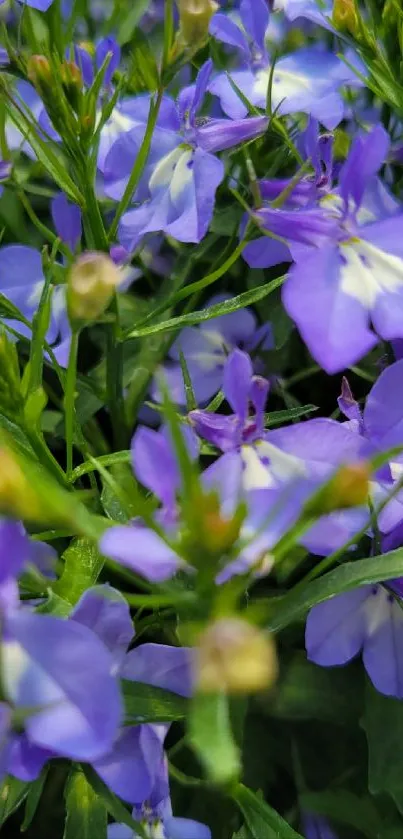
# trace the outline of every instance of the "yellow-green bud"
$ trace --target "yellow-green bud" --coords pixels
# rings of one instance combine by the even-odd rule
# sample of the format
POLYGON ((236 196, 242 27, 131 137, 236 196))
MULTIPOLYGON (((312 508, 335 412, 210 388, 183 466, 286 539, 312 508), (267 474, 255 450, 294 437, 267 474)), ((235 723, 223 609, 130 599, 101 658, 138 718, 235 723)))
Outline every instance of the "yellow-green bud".
POLYGON ((199 692, 210 693, 222 692, 237 694, 244 694, 256 692, 269 688, 276 678, 278 670, 276 651, 272 637, 240 618, 221 618, 205 629, 199 639, 199 645, 196 652, 196 685, 199 692))
POLYGON ((364 505, 368 500, 371 470, 370 465, 364 462, 358 462, 341 467, 330 482, 323 487, 306 506, 305 511, 309 514, 320 515, 330 513, 334 511, 364 505))
POLYGON ((211 18, 219 8, 218 3, 213 0, 177 0, 180 22, 180 35, 183 42, 186 46, 193 47, 204 40, 208 34, 209 25, 211 18))
POLYGON ((333 10, 332 22, 337 30, 343 32, 348 32, 355 37, 359 34, 361 28, 360 19, 357 8, 356 0, 335 0, 333 10))
POLYGON ((78 66, 73 61, 64 61, 60 67, 60 74, 63 88, 68 100, 75 109, 77 109, 83 86, 83 81, 81 72, 78 66))
POLYGON ((27 66, 27 75, 34 86, 41 94, 48 93, 52 86, 52 70, 49 60, 43 55, 33 55, 28 59, 27 66))
POLYGON ((69 317, 72 324, 77 326, 94 320, 100 316, 108 306, 116 289, 123 279, 123 274, 108 255, 100 252, 87 252, 78 258, 71 268, 68 276, 67 287, 67 304, 69 317))

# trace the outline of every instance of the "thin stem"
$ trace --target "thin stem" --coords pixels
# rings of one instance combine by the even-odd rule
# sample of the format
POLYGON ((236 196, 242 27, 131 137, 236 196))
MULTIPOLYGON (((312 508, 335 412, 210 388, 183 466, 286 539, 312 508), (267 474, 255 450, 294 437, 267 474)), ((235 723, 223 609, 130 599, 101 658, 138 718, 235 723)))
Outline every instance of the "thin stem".
POLYGON ((65 388, 65 396, 64 400, 65 414, 66 453, 66 463, 67 479, 70 483, 73 469, 73 446, 75 415, 75 396, 77 369, 77 363, 79 336, 79 330, 73 330, 72 334, 65 388))

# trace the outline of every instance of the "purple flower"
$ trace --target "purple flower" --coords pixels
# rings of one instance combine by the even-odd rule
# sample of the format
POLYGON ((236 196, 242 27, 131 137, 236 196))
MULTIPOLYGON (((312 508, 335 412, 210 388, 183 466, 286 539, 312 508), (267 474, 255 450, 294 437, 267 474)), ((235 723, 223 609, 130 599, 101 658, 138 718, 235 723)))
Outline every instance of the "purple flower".
POLYGON ((46 12, 51 5, 54 0, 18 0, 22 5, 26 5, 39 11, 46 12))
POLYGON ((396 215, 394 201, 389 215, 382 204, 379 208, 364 206, 365 189, 373 180, 387 153, 389 137, 380 125, 365 137, 357 137, 340 174, 338 193, 325 196, 317 206, 294 210, 261 209, 258 214, 264 225, 275 234, 286 238, 295 262, 283 290, 283 302, 288 313, 295 321, 311 353, 327 372, 334 373, 354 364, 377 343, 377 333, 386 340, 403 337, 401 312, 403 304, 403 255, 400 231, 402 215, 396 215), (375 331, 370 330, 370 319, 375 331))
POLYGON ((343 665, 362 652, 364 666, 374 686, 382 693, 403 699, 403 660, 401 651, 403 647, 403 611, 395 596, 381 585, 366 585, 337 596, 314 607, 308 615, 306 627, 306 646, 309 659, 323 666, 343 665))
MULTIPOLYGON (((143 825, 150 839, 211 839, 211 830, 204 824, 190 819, 173 816, 169 793, 169 789, 163 796, 163 783, 168 790, 167 771, 165 767, 164 774, 159 780, 150 799, 143 802, 141 806, 134 807, 133 817, 143 825)), ((108 839, 136 839, 136 835, 130 828, 123 824, 114 823, 108 826, 107 833, 108 839)))
MULTIPOLYGON (((205 322, 198 327, 186 327, 180 334, 169 351, 169 359, 163 370, 172 401, 179 405, 186 405, 182 371, 180 364, 180 352, 184 353, 197 404, 204 404, 217 393, 222 386, 225 363, 228 356, 235 347, 241 347, 249 353, 259 348, 267 350, 272 347, 271 331, 268 323, 258 328, 254 312, 250 309, 243 309, 205 322)), ((232 297, 227 294, 217 294, 206 303, 207 307, 232 297)), ((157 380, 155 378, 151 391, 153 399, 160 400, 160 393, 157 380)), ((255 360, 255 366, 259 367, 259 361, 255 360)))
MULTIPOLYGON (((153 134, 149 157, 139 185, 133 199, 141 204, 123 215, 119 231, 120 243, 132 252, 146 233, 161 231, 181 241, 198 243, 207 231, 213 211, 216 191, 224 176, 224 165, 213 153, 252 139, 265 131, 268 122, 265 117, 238 120, 214 119, 200 124, 196 116, 203 102, 212 69, 212 62, 208 61, 200 68, 195 85, 183 89, 176 104, 166 96, 163 100, 157 124, 153 134)), ((123 193, 143 138, 150 104, 150 97, 138 97, 139 109, 144 104, 144 120, 141 124, 141 112, 138 108, 138 124, 118 139, 107 156, 104 169, 106 194, 118 200, 123 193)))
MULTIPOLYGON (((277 59, 274 70, 271 93, 272 108, 282 115, 298 112, 305 112, 317 118, 328 128, 335 128, 344 116, 344 105, 338 89, 344 84, 361 84, 356 75, 337 58, 320 47, 307 47, 277 59)), ((272 67, 265 46, 265 35, 269 20, 269 9, 265 0, 241 0, 240 12, 244 33, 228 16, 218 13, 211 19, 210 34, 239 51, 243 68, 232 72, 230 76, 242 92, 254 106, 265 108, 272 67)), ((209 90, 219 97, 224 112, 232 118, 239 119, 246 115, 248 109, 231 85, 226 72, 215 77, 209 86, 209 90)))

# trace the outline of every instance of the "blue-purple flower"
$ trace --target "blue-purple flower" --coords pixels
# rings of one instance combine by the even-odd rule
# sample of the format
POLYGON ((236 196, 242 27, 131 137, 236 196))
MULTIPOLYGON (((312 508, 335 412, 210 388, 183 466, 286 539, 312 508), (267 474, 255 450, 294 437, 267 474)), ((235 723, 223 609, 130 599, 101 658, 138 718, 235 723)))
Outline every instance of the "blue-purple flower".
MULTIPOLYGON (((133 200, 140 204, 123 216, 119 231, 120 243, 132 252, 146 233, 162 231, 180 241, 199 242, 207 231, 213 212, 216 191, 224 177, 224 164, 214 153, 251 139, 264 132, 268 123, 265 117, 256 117, 234 121, 224 119, 198 120, 197 115, 204 99, 212 69, 212 61, 207 61, 199 71, 195 85, 182 89, 176 105, 169 97, 164 97, 156 127, 153 134, 148 161, 133 200)), ((150 103, 150 97, 139 97, 137 113, 138 125, 120 136, 106 158, 104 172, 106 194, 116 199, 120 198, 125 188, 144 135, 150 103), (145 119, 141 124, 142 112, 145 119)))

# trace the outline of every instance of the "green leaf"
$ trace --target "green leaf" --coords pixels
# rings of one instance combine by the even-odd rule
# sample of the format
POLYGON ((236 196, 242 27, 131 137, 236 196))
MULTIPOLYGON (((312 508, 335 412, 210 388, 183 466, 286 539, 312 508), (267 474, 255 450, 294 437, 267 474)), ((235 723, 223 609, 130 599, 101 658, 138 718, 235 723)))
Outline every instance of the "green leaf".
POLYGON ((26 797, 30 787, 29 783, 19 780, 11 776, 7 776, 3 781, 0 788, 0 828, 12 814, 22 803, 26 797))
POLYGON ((297 590, 279 598, 277 608, 274 604, 274 613, 269 617, 268 626, 272 631, 278 631, 293 622, 302 618, 311 607, 336 595, 363 585, 389 580, 403 575, 403 548, 374 557, 348 562, 297 590))
MULTIPOLYGON (((342 724, 348 721, 356 721, 360 712, 362 693, 360 689, 362 682, 354 678, 355 674, 350 668, 320 668, 308 661, 304 652, 296 651, 291 657, 283 659, 279 680, 271 695, 267 708, 268 715, 288 720, 323 720, 342 724)), ((266 708, 263 696, 259 702, 259 707, 266 708)))
POLYGON ((169 722, 185 718, 188 700, 174 693, 152 686, 143 683, 126 680, 122 680, 121 685, 124 697, 126 716, 131 723, 154 722, 169 722))
POLYGON ((188 313, 180 316, 174 317, 162 322, 146 327, 133 330, 126 335, 125 339, 144 337, 150 335, 180 328, 186 325, 192 325, 204 322, 222 315, 228 314, 250 305, 264 298, 281 285, 285 279, 285 275, 256 288, 252 289, 232 298, 208 307, 202 310, 188 313))
POLYGON ((26 455, 34 456, 34 452, 28 438, 25 433, 20 427, 0 413, 0 429, 10 435, 12 439, 14 447, 22 453, 26 455))
POLYGON ((81 770, 73 770, 68 779, 65 792, 66 800, 66 818, 64 834, 64 839, 107 839, 107 810, 102 800, 90 784, 81 770))
POLYGON ((285 410, 275 411, 265 414, 265 427, 271 427, 298 419, 318 410, 317 406, 309 404, 304 406, 292 408, 285 410))
POLYGON ((21 831, 24 831, 28 829, 35 815, 46 781, 50 766, 48 763, 42 771, 36 780, 30 783, 28 794, 26 799, 24 820, 21 827, 21 831))
POLYGON ((28 139, 38 159, 48 173, 58 185, 72 201, 80 206, 84 206, 84 198, 67 171, 65 161, 61 160, 59 156, 52 148, 50 143, 39 136, 35 123, 30 120, 19 107, 15 105, 12 101, 8 100, 6 106, 12 121, 20 131, 22 135, 28 139))
POLYGON ((64 569, 61 578, 54 585, 54 590, 57 595, 71 604, 75 605, 85 591, 91 586, 95 584, 102 569, 104 561, 101 555, 94 544, 89 540, 85 538, 80 538, 73 541, 64 553, 62 558, 64 561, 64 569))
MULTIPOLYGON (((116 822, 125 824, 134 831, 134 835, 142 838, 140 839, 147 839, 143 826, 138 822, 133 819, 130 813, 119 799, 110 790, 95 771, 89 764, 82 764, 82 770, 87 780, 94 792, 102 801, 108 812, 116 822)), ((80 834, 74 839, 81 839, 80 834)), ((94 835, 91 839, 95 839, 94 835)))
POLYGON ((242 812, 253 839, 287 839, 304 839, 301 835, 295 832, 285 820, 261 798, 248 788, 240 783, 232 793, 232 795, 242 812))
POLYGON ((117 35, 117 40, 120 45, 123 45, 129 42, 141 18, 146 11, 149 5, 149 0, 136 0, 134 4, 130 3, 126 14, 121 18, 117 35))
POLYGON ((129 90, 136 93, 147 91, 149 93, 156 91, 159 83, 159 75, 154 53, 148 40, 141 31, 137 31, 134 37, 131 45, 132 53, 127 82, 129 90))
POLYGON ((189 715, 187 720, 189 740, 194 750, 203 764, 210 779, 215 782, 221 784, 233 781, 239 776, 241 770, 239 750, 235 742, 231 728, 228 698, 225 694, 196 694, 191 702, 189 715))
POLYGON ((300 804, 303 810, 317 813, 330 819, 352 827, 369 839, 378 839, 383 835, 381 831, 383 826, 382 820, 370 796, 360 796, 348 790, 338 789, 314 793, 308 793, 300 795, 300 804))
POLYGON ((403 756, 400 746, 403 736, 403 701, 385 696, 377 691, 368 681, 366 687, 366 698, 365 711, 362 723, 367 738, 369 757, 369 788, 371 793, 375 795, 386 792, 392 796, 399 810, 403 814, 403 756))

